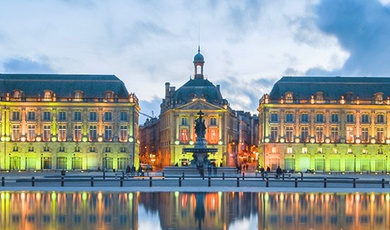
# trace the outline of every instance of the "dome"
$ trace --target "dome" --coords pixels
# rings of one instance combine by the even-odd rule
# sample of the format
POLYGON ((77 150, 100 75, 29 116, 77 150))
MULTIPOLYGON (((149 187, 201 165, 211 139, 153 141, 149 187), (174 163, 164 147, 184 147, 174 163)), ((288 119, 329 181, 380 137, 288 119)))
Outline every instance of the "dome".
POLYGON ((204 59, 203 55, 199 52, 194 56, 194 63, 200 63, 198 62, 203 63, 204 63, 204 59))

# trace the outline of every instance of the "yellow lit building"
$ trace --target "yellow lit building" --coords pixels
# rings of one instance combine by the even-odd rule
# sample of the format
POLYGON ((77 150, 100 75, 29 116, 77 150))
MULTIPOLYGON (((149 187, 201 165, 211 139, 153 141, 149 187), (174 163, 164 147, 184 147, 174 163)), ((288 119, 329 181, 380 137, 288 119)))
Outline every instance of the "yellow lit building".
POLYGON ((319 172, 371 172, 386 173, 390 170, 388 159, 390 152, 390 78, 356 77, 282 77, 274 86, 270 94, 266 94, 261 98, 259 106, 259 134, 260 140, 259 151, 262 158, 259 164, 265 167, 269 166, 274 170, 278 165, 287 170, 304 171, 310 169, 319 172))
POLYGON ((122 81, 113 75, 64 75, 52 74, 48 75, 32 74, 0 74, 1 83, 0 87, 1 129, 0 156, 0 170, 46 170, 50 169, 83 170, 111 169, 120 170, 126 169, 127 165, 138 167, 139 163, 138 155, 139 151, 138 122, 139 107, 137 97, 133 94, 129 94, 122 81))
POLYGON ((168 83, 165 86, 165 97, 161 105, 161 110, 159 124, 159 147, 158 154, 161 155, 161 166, 171 166, 175 165, 182 166, 187 166, 193 158, 191 153, 184 153, 182 148, 188 148, 193 147, 196 137, 194 130, 194 124, 197 114, 201 110, 204 114, 206 132, 207 148, 218 148, 217 153, 209 155, 209 160, 217 166, 235 166, 237 153, 238 127, 238 121, 233 111, 228 104, 228 101, 222 97, 219 85, 216 86, 207 79, 205 79, 203 72, 204 58, 199 49, 193 60, 195 72, 193 77, 177 90, 168 83))

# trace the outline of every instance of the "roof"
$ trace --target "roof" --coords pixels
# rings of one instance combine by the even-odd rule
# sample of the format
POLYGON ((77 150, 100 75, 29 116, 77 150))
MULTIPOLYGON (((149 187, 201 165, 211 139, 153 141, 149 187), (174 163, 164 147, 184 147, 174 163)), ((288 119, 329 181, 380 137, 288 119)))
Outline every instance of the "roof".
POLYGON ((390 77, 327 77, 305 76, 304 77, 298 76, 294 77, 290 76, 284 76, 276 83, 271 91, 270 96, 270 100, 278 100, 288 92, 293 92, 294 98, 307 99, 318 92, 323 92, 323 96, 331 100, 334 99, 339 99, 347 94, 351 94, 355 97, 359 97, 361 99, 371 99, 377 93, 383 93, 383 97, 385 98, 390 95, 390 77))
POLYGON ((15 90, 22 90, 24 97, 32 97, 43 96, 45 90, 50 90, 58 96, 56 97, 72 97, 75 91, 82 91, 85 98, 103 98, 106 91, 114 91, 115 97, 122 98, 128 98, 129 94, 123 82, 114 75, 95 75, 73 74, 0 74, 0 96, 4 97, 6 93, 11 93, 15 90))
POLYGON ((175 92, 172 98, 180 104, 190 102, 194 98, 204 98, 208 102, 214 104, 222 104, 223 100, 221 93, 218 87, 217 87, 212 83, 209 80, 200 78, 194 78, 196 79, 191 79, 182 86, 177 90, 175 92))

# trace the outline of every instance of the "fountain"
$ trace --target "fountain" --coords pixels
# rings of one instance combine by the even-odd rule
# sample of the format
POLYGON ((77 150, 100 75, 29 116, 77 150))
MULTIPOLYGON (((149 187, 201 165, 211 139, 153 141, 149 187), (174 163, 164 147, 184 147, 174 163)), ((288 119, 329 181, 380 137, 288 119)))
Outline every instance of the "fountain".
POLYGON ((204 112, 200 111, 196 114, 200 116, 195 120, 195 132, 197 136, 193 148, 185 148, 184 147, 183 152, 188 152, 193 153, 193 159, 191 162, 190 167, 197 167, 198 170, 200 170, 200 174, 206 167, 208 167, 210 162, 208 159, 208 153, 214 153, 218 151, 218 149, 216 148, 207 148, 207 142, 205 138, 206 128, 203 117, 204 112))

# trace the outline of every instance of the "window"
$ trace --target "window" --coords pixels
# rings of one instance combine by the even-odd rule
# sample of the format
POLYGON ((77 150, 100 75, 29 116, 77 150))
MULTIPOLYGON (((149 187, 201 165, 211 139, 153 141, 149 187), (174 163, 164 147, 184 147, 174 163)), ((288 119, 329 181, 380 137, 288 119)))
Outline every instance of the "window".
POLYGON ((13 150, 11 151, 15 152, 18 152, 18 146, 13 146, 13 150))
POLYGON ((213 128, 211 129, 209 129, 209 143, 212 144, 217 144, 219 139, 218 130, 219 129, 213 128))
POLYGON ((180 134, 180 141, 181 143, 185 143, 185 144, 189 142, 189 133, 188 129, 181 129, 180 134))
POLYGON ((316 127, 316 142, 321 143, 324 141, 323 127, 316 127))
POLYGON ((104 141, 112 141, 112 126, 105 126, 104 135, 104 141))
POLYGON ((378 114, 377 117, 377 123, 384 123, 385 122, 384 119, 384 115, 382 114, 378 114))
POLYGON ((81 141, 81 135, 82 137, 81 132, 81 127, 80 125, 76 125, 75 127, 74 125, 74 138, 73 136, 74 141, 78 142, 81 141))
POLYGON ((301 121, 302 123, 306 123, 309 122, 309 115, 307 113, 303 113, 302 115, 301 113, 301 121))
POLYGON ((44 93, 44 100, 50 100, 51 98, 52 92, 48 90, 45 90, 44 93))
POLYGON ((44 152, 49 152, 50 150, 51 149, 47 146, 46 145, 43 149, 44 152))
POLYGON ((331 121, 332 123, 336 123, 339 122, 339 118, 338 114, 331 114, 331 121))
POLYGON ((272 113, 270 118, 270 122, 278 122, 278 114, 276 113, 272 113))
POLYGON ((293 148, 292 147, 288 147, 286 151, 287 154, 292 154, 293 152, 293 148))
POLYGON ((66 112, 64 111, 60 111, 58 114, 58 121, 66 121, 66 112))
POLYGON ((91 125, 93 126, 89 126, 89 141, 96 141, 97 137, 97 126, 95 125, 91 125))
POLYGON ((286 133, 285 138, 286 136, 286 142, 293 142, 293 127, 286 127, 286 133))
POLYGON ((78 146, 76 146, 74 150, 74 152, 80 152, 80 147, 78 146))
POLYGON ((278 134, 278 128, 276 127, 271 127, 271 129, 270 142, 277 142, 278 134))
POLYGON ((16 90, 13 92, 13 96, 15 100, 20 100, 22 96, 22 92, 18 90, 16 90))
POLYGON ((307 147, 303 147, 302 149, 302 153, 304 153, 304 154, 308 153, 307 147))
POLYGON ((28 152, 34 152, 34 147, 33 146, 29 146, 28 148, 28 152))
POLYGON ((104 120, 107 121, 112 121, 112 113, 110 112, 105 112, 104 115, 104 120))
POLYGON ((96 152, 96 148, 94 147, 90 147, 89 152, 96 152))
POLYGON ((111 148, 109 147, 105 147, 105 152, 111 152, 111 148))
POLYGON ((362 143, 368 143, 369 139, 369 129, 365 127, 366 128, 362 128, 362 143))
POLYGON ((75 91, 74 95, 75 101, 81 101, 83 97, 83 92, 81 91, 75 91))
POLYGON ((331 127, 331 142, 334 143, 339 141, 339 136, 338 127, 331 127))
POLYGON ((122 112, 124 111, 120 112, 120 121, 127 121, 127 112, 122 112))
POLYGON ((308 142, 309 138, 308 131, 308 127, 302 127, 301 130, 301 136, 300 134, 301 138, 301 141, 304 142, 308 142))
POLYGON ((315 95, 316 103, 324 103, 324 101, 323 92, 317 92, 315 95))
POLYGON ((59 152, 65 152, 65 147, 61 146, 59 149, 59 152))
POLYGON ((316 114, 316 122, 319 123, 323 123, 324 121, 324 114, 320 113, 318 114, 316 114))
POLYGON ((288 113, 287 112, 285 121, 290 123, 294 121, 293 118, 293 113, 288 113))
POLYGON ((188 118, 186 117, 182 117, 181 120, 181 125, 186 126, 188 126, 188 118))
POLYGON ((80 111, 76 111, 75 113, 74 111, 74 121, 81 121, 82 120, 81 117, 81 112, 80 111))
POLYGON ((377 132, 376 139, 378 143, 383 143, 385 142, 384 129, 385 128, 377 128, 377 132))
POLYGON ((28 111, 27 116, 27 120, 30 121, 35 121, 35 111, 28 111))
POLYGON ((44 125, 43 128, 43 133, 42 140, 45 141, 50 141, 51 132, 50 127, 49 125, 44 125))
POLYGON ((362 114, 362 117, 361 122, 364 123, 369 123, 369 115, 367 114, 362 114))
POLYGON ((20 119, 20 112, 18 111, 13 111, 12 114, 12 121, 19 121, 20 119))
POLYGON ((58 141, 62 141, 60 142, 66 141, 66 126, 64 125, 59 125, 58 134, 58 141))
POLYGON ((89 113, 89 120, 92 121, 97 121, 97 112, 93 111, 89 113))
POLYGON ((120 152, 122 153, 126 153, 127 152, 126 147, 120 147, 120 152))
POLYGON ((27 141, 34 141, 35 139, 35 125, 28 125, 27 141))
POLYGON ((50 121, 51 119, 51 112, 49 111, 44 111, 43 114, 43 121, 50 121))
POLYGON ((110 91, 107 91, 105 94, 105 99, 113 99, 114 97, 114 92, 110 91))
POLYGON ((128 134, 127 130, 127 126, 120 126, 119 141, 124 142, 128 141, 127 140, 128 134))
POLYGON ((18 125, 12 125, 12 133, 11 140, 14 141, 20 141, 20 126, 18 125))
POLYGON ((292 103, 293 101, 293 93, 291 92, 287 92, 286 94, 285 92, 285 97, 286 103, 292 103))
POLYGON ((346 122, 349 123, 353 123, 354 121, 354 115, 349 113, 348 115, 347 113, 346 122))
POLYGON ((354 141, 354 131, 353 127, 347 127, 346 130, 346 142, 349 143, 353 143, 354 141))
POLYGON ((383 98, 383 93, 377 93, 375 94, 374 95, 376 105, 377 104, 382 104, 383 98))
POLYGON ((211 117, 210 120, 210 125, 212 126, 216 126, 217 124, 217 119, 215 117, 211 117))

